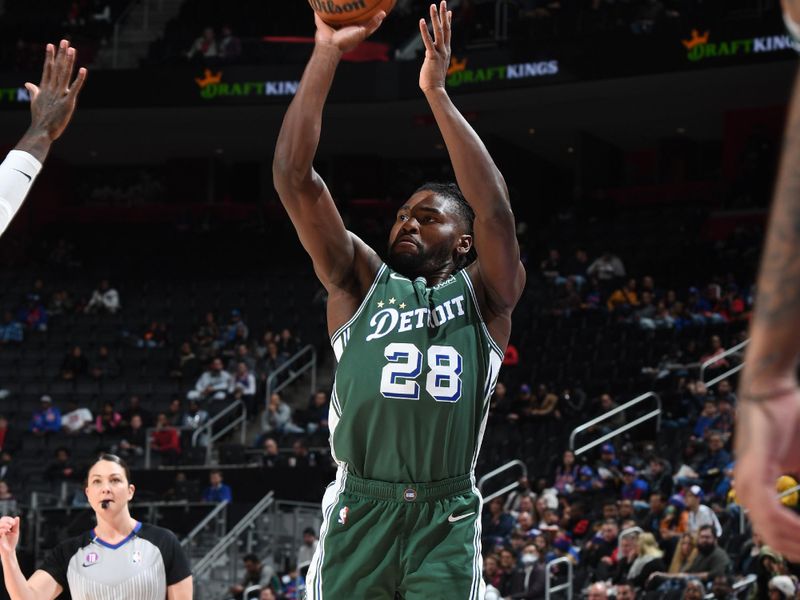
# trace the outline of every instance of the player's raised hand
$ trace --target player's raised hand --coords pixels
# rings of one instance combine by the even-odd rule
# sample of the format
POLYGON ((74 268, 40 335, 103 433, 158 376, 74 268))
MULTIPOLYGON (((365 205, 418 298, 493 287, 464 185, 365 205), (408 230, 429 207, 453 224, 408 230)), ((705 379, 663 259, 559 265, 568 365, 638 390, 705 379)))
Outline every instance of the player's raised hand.
POLYGON ((0 555, 9 555, 15 552, 17 544, 19 539, 20 521, 19 517, 12 518, 7 516, 0 517, 0 555))
POLYGON ((425 19, 420 19, 419 26, 421 35, 425 48, 425 58, 420 72, 419 85, 423 92, 436 88, 444 88, 451 55, 451 33, 452 11, 447 10, 446 0, 442 0, 437 8, 436 4, 431 4, 430 9, 431 27, 433 31, 433 38, 432 40, 425 19))
POLYGON ((386 15, 385 11, 380 11, 369 21, 362 25, 353 25, 335 29, 327 24, 315 13, 316 32, 315 37, 315 43, 319 45, 327 45, 336 47, 343 53, 351 51, 376 31, 380 26, 386 15))
POLYGON ((740 405, 737 411, 735 483, 737 500, 749 510, 749 516, 754 526, 765 539, 767 544, 793 562, 800 562, 800 517, 781 503, 776 492, 776 481, 780 475, 800 472, 800 394, 796 388, 783 388, 787 391, 775 397, 764 398, 749 391, 745 382, 740 389, 740 405))
POLYGON ((53 44, 47 44, 41 82, 38 86, 29 82, 24 85, 30 94, 32 119, 31 128, 38 133, 44 134, 53 142, 62 134, 72 117, 76 106, 78 95, 87 76, 87 69, 80 68, 74 81, 70 81, 77 54, 76 50, 69 46, 68 40, 61 40, 57 53, 53 44))

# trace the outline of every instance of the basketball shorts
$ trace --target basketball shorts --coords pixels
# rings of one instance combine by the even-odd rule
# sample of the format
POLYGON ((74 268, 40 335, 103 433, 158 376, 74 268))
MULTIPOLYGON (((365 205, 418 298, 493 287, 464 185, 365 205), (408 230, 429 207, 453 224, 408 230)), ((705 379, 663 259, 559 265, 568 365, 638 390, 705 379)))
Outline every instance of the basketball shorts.
POLYGON ((323 499, 323 519, 319 543, 306 576, 306 600, 478 600, 483 600, 486 589, 482 578, 481 535, 481 497, 469 475, 431 483, 399 484, 358 478, 339 469, 336 480, 327 489, 323 499))

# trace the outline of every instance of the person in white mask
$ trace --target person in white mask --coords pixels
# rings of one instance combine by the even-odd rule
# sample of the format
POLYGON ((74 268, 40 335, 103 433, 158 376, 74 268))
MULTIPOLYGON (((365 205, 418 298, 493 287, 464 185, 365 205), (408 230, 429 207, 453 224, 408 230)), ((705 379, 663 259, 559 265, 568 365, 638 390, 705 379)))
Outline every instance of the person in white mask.
POLYGON ((0 165, 0 236, 4 233, 22 205, 43 164, 53 142, 61 136, 70 121, 75 110, 78 95, 88 74, 86 68, 80 68, 75 79, 70 81, 77 54, 67 40, 62 40, 57 50, 53 44, 47 44, 42 76, 40 84, 26 83, 25 87, 30 96, 32 118, 30 127, 0 165))
POLYGON ((545 597, 545 566, 540 559, 538 550, 535 545, 529 544, 523 547, 518 566, 512 574, 510 586, 510 599, 538 600, 545 597))

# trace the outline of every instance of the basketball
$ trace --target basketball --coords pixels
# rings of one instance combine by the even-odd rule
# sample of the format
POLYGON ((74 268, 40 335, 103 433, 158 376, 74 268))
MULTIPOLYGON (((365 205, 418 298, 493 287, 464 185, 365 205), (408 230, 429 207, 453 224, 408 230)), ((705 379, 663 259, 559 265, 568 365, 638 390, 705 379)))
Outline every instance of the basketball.
POLYGON ((309 4, 325 23, 335 28, 365 23, 381 10, 388 14, 394 7, 396 0, 309 0, 309 4))

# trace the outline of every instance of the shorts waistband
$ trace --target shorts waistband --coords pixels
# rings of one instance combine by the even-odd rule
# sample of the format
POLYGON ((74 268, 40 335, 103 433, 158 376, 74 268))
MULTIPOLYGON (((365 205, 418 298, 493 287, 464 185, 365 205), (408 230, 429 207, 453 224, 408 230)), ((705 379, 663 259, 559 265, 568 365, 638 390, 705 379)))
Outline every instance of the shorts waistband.
POLYGON ((373 499, 400 502, 429 502, 467 493, 473 490, 473 480, 471 475, 466 475, 434 482, 416 483, 397 483, 366 479, 347 474, 345 482, 345 492, 373 499))

